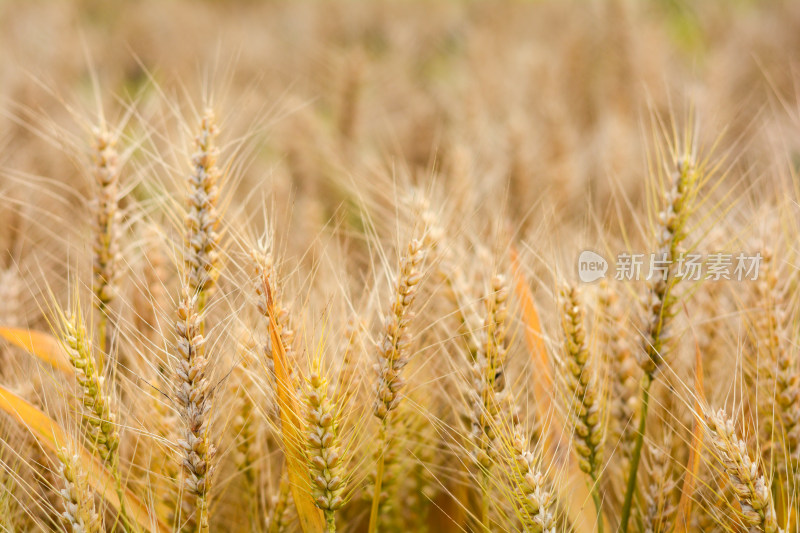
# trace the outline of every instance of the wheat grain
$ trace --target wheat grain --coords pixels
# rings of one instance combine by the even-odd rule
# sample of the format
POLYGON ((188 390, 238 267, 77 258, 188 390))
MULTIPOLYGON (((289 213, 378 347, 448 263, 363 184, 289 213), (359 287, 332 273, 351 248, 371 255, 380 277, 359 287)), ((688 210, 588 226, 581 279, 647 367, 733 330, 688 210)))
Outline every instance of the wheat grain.
POLYGON ((197 310, 199 306, 198 295, 190 293, 187 286, 178 310, 178 319, 176 323, 177 338, 175 372, 179 382, 175 392, 184 427, 178 445, 183 455, 182 466, 187 475, 185 479, 185 486, 188 493, 196 498, 196 519, 200 531, 208 531, 209 527, 208 517, 209 495, 214 468, 212 463, 216 450, 209 437, 210 412, 212 407, 211 397, 211 384, 207 375, 208 361, 205 355, 206 340, 202 333, 202 322, 197 310))
POLYGON ((377 445, 377 469, 369 529, 374 532, 377 526, 380 502, 382 498, 382 487, 386 456, 387 438, 389 431, 389 415, 397 406, 402 396, 400 392, 405 383, 401 374, 410 357, 409 351, 412 339, 408 328, 414 316, 411 307, 418 292, 418 286, 423 277, 422 266, 428 249, 423 238, 412 239, 400 260, 399 270, 393 291, 390 312, 384 319, 383 331, 377 345, 379 360, 376 366, 378 376, 373 413, 380 421, 377 445))
POLYGON ((710 411, 705 415, 712 444, 726 470, 732 487, 739 501, 744 520, 748 526, 764 533, 775 533, 779 531, 772 497, 765 479, 760 470, 759 464, 751 459, 745 442, 737 437, 733 420, 728 418, 725 412, 721 409, 716 412, 710 411))
POLYGON ((552 491, 548 489, 546 478, 539 468, 534 454, 528 450, 527 441, 521 427, 517 426, 511 443, 513 451, 512 464, 514 479, 514 486, 525 511, 524 520, 526 524, 525 531, 547 533, 555 533, 557 525, 556 520, 556 502, 552 491))
POLYGON ((105 529, 100 516, 95 509, 93 495, 86 480, 86 475, 80 471, 80 461, 77 455, 70 453, 66 447, 57 454, 60 462, 59 473, 63 482, 63 487, 60 492, 64 503, 64 510, 62 515, 70 530, 74 533, 99 533, 105 529))
POLYGON ((307 427, 306 432, 306 445, 312 488, 312 495, 318 507, 324 511, 327 531, 332 532, 336 530, 334 512, 344 504, 343 492, 346 484, 345 474, 341 464, 342 458, 339 440, 339 406, 332 403, 328 395, 328 386, 326 378, 321 375, 320 364, 317 358, 307 380, 305 395, 307 427))

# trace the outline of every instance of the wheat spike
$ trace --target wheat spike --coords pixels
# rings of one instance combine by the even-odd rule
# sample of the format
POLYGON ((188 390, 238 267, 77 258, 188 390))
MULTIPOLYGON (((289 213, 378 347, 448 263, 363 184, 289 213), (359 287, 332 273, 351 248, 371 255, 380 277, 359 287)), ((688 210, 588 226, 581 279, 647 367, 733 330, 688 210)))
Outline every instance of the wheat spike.
POLYGON ((740 439, 736 434, 733 420, 728 418, 724 410, 720 409, 716 412, 709 411, 706 415, 710 440, 729 477, 730 483, 740 504, 743 518, 752 531, 760 531, 764 533, 775 533, 782 531, 778 526, 772 497, 766 480, 760 472, 759 464, 751 459, 745 441, 740 439))

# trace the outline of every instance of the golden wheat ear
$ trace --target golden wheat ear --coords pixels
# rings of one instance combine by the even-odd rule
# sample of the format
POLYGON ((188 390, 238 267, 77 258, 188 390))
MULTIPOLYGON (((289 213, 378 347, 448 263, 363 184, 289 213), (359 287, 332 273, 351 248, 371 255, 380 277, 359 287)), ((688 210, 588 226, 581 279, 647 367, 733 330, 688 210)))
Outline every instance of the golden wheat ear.
POLYGON ((521 427, 517 426, 511 442, 513 453, 511 460, 512 481, 515 491, 514 495, 523 510, 523 522, 527 531, 540 531, 544 533, 555 533, 557 526, 557 504, 555 496, 546 477, 541 470, 536 455, 528 449, 528 439, 521 427))
POLYGON ((109 307, 116 291, 122 260, 120 249, 120 236, 121 217, 119 209, 120 194, 120 161, 116 147, 117 139, 104 125, 93 129, 91 148, 92 167, 91 172, 94 178, 96 191, 92 201, 94 241, 92 245, 93 257, 93 282, 92 287, 95 298, 94 303, 99 313, 98 338, 99 348, 107 355, 110 351, 110 326, 109 307))
POLYGON ((599 362, 598 357, 592 357, 585 327, 585 314, 578 289, 574 286, 566 285, 561 289, 561 321, 564 337, 565 370, 563 376, 566 386, 573 447, 577 456, 580 470, 589 476, 592 484, 592 495, 596 509, 598 531, 603 532, 604 522, 599 480, 603 461, 603 447, 605 439, 607 417, 606 412, 605 397, 601 388, 599 362))
POLYGON ((645 307, 644 327, 639 362, 644 374, 640 385, 639 412, 635 437, 630 455, 630 463, 621 514, 621 532, 627 533, 632 509, 637 476, 647 424, 651 387, 667 363, 673 339, 673 326, 677 307, 683 295, 678 292, 684 280, 678 269, 687 252, 685 243, 693 228, 691 224, 692 218, 700 205, 699 196, 703 188, 713 179, 720 179, 717 175, 720 163, 709 163, 707 153, 699 156, 694 132, 688 128, 679 141, 675 141, 665 149, 659 149, 660 160, 655 163, 656 169, 651 192, 654 204, 659 206, 652 227, 657 259, 667 266, 663 274, 650 276, 644 301, 645 307))
POLYGON ((752 460, 745 442, 737 436, 733 419, 728 418, 724 410, 710 410, 705 414, 709 439, 716 455, 722 463, 728 476, 730 484, 740 504, 743 518, 748 526, 764 533, 776 533, 782 530, 778 526, 772 495, 757 460, 752 460))
POLYGON ((397 407, 402 398, 402 390, 405 385, 405 380, 402 376, 403 369, 409 361, 412 338, 409 326, 414 317, 412 308, 425 272, 423 268, 426 257, 433 243, 430 239, 431 234, 423 226, 422 234, 412 238, 400 259, 399 270, 393 290, 390 311, 384 320, 384 327, 377 345, 379 360, 377 365, 378 377, 376 387, 373 413, 380 423, 377 446, 377 464, 370 517, 369 532, 374 533, 378 527, 383 478, 386 468, 386 452, 387 440, 390 433, 391 414, 397 407))
POLYGON ((219 152, 216 142, 218 131, 213 111, 209 108, 204 111, 195 139, 188 182, 187 212, 184 222, 186 232, 183 273, 184 277, 175 326, 177 341, 174 371, 178 381, 175 394, 184 429, 176 443, 181 452, 184 474, 184 488, 193 501, 187 502, 188 518, 196 523, 200 532, 209 532, 211 485, 215 468, 216 445, 211 441, 210 430, 212 404, 209 358, 206 353, 206 308, 219 274, 220 266, 219 252, 220 236, 218 232, 219 218, 217 211, 219 169, 216 165, 219 152))
POLYGON ((344 503, 344 490, 346 486, 346 475, 343 468, 341 444, 339 440, 339 417, 341 406, 334 404, 328 392, 328 380, 322 373, 320 362, 317 357, 308 377, 304 394, 306 423, 306 453, 311 481, 311 494, 316 504, 324 513, 326 522, 326 533, 332 533, 336 530, 335 513, 344 503))
MULTIPOLYGON (((323 533, 326 529, 326 521, 322 511, 318 506, 311 494, 311 482, 309 478, 308 461, 304 432, 303 415, 303 408, 297 393, 297 384, 292 370, 294 363, 287 355, 287 339, 282 325, 286 322, 279 315, 274 294, 274 282, 271 257, 265 250, 252 249, 251 255, 256 275, 255 291, 258 298, 257 307, 266 319, 269 337, 268 350, 265 354, 265 368, 274 381, 280 419, 280 433, 286 465, 288 482, 297 512, 300 525, 304 533, 323 533)), ((271 522, 270 529, 282 523, 283 514, 275 511, 271 522)))
POLYGON ((499 275, 492 277, 490 290, 486 297, 486 312, 482 329, 474 333, 479 340, 478 348, 472 368, 473 383, 472 396, 471 436, 473 447, 471 451, 473 464, 477 469, 481 504, 478 517, 483 528, 488 528, 490 523, 491 501, 491 471, 499 459, 500 451, 498 429, 507 426, 505 407, 505 361, 508 350, 506 337, 507 329, 509 287, 505 277, 499 275))

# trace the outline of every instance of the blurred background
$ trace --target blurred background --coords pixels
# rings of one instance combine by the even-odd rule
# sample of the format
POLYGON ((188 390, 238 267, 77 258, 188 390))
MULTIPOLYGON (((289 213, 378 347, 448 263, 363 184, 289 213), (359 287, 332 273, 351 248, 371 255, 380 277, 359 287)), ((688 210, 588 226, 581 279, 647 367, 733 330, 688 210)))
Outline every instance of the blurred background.
POLYGON ((353 193, 381 184, 406 183, 436 190, 457 211, 503 210, 519 234, 542 238, 540 227, 576 228, 588 238, 596 230, 616 230, 646 212, 646 186, 655 138, 669 137, 672 125, 698 124, 698 143, 716 146, 732 169, 724 191, 744 195, 743 207, 762 205, 794 188, 793 172, 798 160, 797 64, 800 47, 800 3, 791 1, 453 1, 217 2, 140 0, 130 2, 1 0, 0 9, 0 167, 18 178, 0 181, 0 194, 12 200, 0 209, 0 219, 9 225, 41 190, 25 184, 35 175, 51 182, 69 182, 85 193, 92 181, 82 178, 75 148, 87 143, 86 121, 103 109, 111 122, 123 121, 132 152, 126 172, 134 197, 148 196, 141 183, 170 165, 152 163, 152 155, 172 152, 184 141, 159 126, 173 116, 191 119, 203 102, 212 99, 222 121, 227 155, 242 151, 231 185, 241 205, 268 192, 278 206, 289 205, 286 223, 297 229, 294 240, 303 251, 333 216, 356 228, 353 193))

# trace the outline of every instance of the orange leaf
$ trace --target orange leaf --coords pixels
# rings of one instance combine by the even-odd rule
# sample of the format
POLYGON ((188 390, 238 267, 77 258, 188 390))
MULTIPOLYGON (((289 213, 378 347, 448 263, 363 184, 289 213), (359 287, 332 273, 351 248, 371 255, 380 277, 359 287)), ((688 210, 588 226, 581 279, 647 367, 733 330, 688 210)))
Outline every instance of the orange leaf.
POLYGON ((542 378, 545 383, 539 383, 538 392, 552 390, 553 380, 548 359, 539 317, 532 293, 520 265, 517 250, 512 245, 511 250, 511 261, 515 293, 520 303, 525 330, 524 332, 526 343, 536 366, 536 376, 542 378))
MULTIPOLYGON (((548 407, 551 403, 551 393, 554 389, 554 380, 538 313, 532 293, 520 264, 518 253, 512 244, 510 252, 515 294, 520 303, 525 339, 533 361, 535 371, 533 380, 536 409, 540 422, 549 421, 548 427, 544 433, 545 449, 554 454, 568 446, 560 441, 564 433, 557 419, 550 415, 548 407)), ((594 512, 592 499, 585 482, 586 477, 573 460, 569 462, 568 483, 556 484, 559 493, 558 500, 565 505, 568 516, 576 531, 594 531, 597 517, 594 512)))
POLYGON ((695 393, 695 402, 694 406, 695 416, 686 471, 675 521, 674 533, 684 533, 689 531, 688 526, 690 521, 693 502, 693 494, 699 469, 701 457, 700 450, 703 439, 702 405, 705 401, 704 391, 702 357, 700 352, 699 345, 695 342, 696 349, 695 362, 695 379, 694 383, 695 393))
POLYGON ((48 334, 32 330, 13 328, 0 327, 0 337, 2 337, 12 344, 17 346, 25 350, 56 369, 68 375, 73 375, 73 369, 65 352, 58 340, 48 334))
POLYGON ((269 284, 265 282, 264 293, 267 299, 267 311, 269 318, 269 328, 274 364, 274 369, 281 422, 281 435, 284 447, 288 472, 292 493, 301 527, 304 533, 321 533, 326 530, 322 512, 315 504, 309 491, 309 479, 307 462, 303 445, 304 441, 300 416, 300 409, 289 372, 289 364, 281 337, 277 327, 278 321, 276 317, 269 284))

